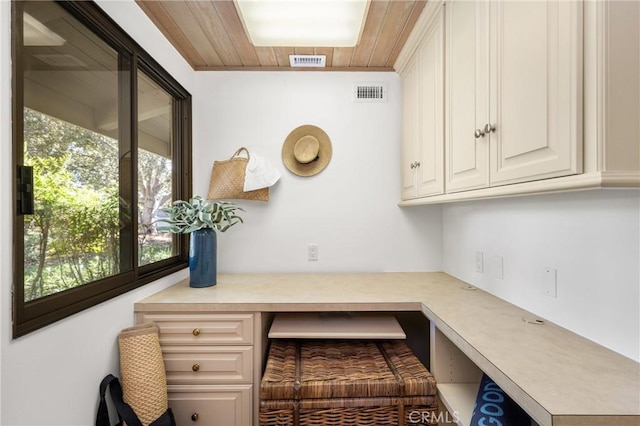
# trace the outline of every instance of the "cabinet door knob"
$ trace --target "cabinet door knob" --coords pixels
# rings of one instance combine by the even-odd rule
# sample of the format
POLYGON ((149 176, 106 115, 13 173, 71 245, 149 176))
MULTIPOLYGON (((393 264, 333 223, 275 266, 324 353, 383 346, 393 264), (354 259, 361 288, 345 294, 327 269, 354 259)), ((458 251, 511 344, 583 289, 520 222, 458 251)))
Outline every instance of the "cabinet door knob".
POLYGON ((199 371, 200 367, 201 366, 197 363, 192 366, 192 371, 196 372, 199 371))
POLYGON ((496 128, 494 124, 487 123, 484 128, 484 134, 487 134, 495 131, 496 128))
POLYGON ((421 163, 420 162, 416 162, 415 164, 415 168, 416 168, 420 167, 421 163))
POLYGON ((476 139, 479 138, 484 137, 485 133, 484 131, 480 129, 476 129, 474 135, 476 139))
POLYGON ((193 330, 192 333, 194 336, 198 336, 200 334, 200 330, 201 329, 197 328, 193 330))
POLYGON ((191 420, 195 422, 198 421, 199 417, 199 414, 196 412, 191 415, 191 420))

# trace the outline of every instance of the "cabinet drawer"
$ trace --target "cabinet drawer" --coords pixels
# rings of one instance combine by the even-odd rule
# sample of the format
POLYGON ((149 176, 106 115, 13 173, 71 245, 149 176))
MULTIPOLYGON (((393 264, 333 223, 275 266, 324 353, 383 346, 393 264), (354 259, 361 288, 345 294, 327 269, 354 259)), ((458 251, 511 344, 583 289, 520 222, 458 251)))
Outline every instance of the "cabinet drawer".
POLYGON ((220 386, 198 387, 197 392, 191 387, 185 387, 169 386, 168 391, 169 405, 173 412, 178 426, 247 426, 252 424, 252 385, 236 385, 234 386, 220 386))
POLYGON ((229 383, 252 383, 253 346, 170 346, 164 345, 162 349, 168 384, 206 384, 229 383))
POLYGON ((253 314, 223 314, 161 313, 143 313, 142 322, 153 322, 157 324, 160 330, 159 338, 161 345, 196 345, 237 344, 253 344, 253 314))

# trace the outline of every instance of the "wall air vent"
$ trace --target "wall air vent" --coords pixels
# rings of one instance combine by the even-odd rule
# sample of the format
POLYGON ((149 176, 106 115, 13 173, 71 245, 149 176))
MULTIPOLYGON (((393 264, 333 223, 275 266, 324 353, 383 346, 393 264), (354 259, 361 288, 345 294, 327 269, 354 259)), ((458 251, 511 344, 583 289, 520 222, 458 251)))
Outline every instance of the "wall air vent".
POLYGON ((290 63, 290 67, 326 67, 326 55, 289 55, 290 63))
POLYGON ((380 103, 387 102, 388 95, 387 92, 387 87, 386 83, 356 83, 354 86, 354 102, 359 102, 380 103))

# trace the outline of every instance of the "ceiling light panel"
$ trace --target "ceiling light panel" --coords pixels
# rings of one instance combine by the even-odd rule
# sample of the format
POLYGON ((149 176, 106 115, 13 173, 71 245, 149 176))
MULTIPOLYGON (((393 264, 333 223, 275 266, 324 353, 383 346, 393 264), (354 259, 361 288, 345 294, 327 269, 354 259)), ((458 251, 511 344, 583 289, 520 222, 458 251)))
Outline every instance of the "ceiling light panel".
POLYGON ((66 40, 51 30, 45 25, 24 11, 23 16, 23 29, 24 46, 61 46, 65 44, 66 40))
POLYGON ((368 1, 364 0, 236 0, 236 5, 248 35, 254 46, 331 47, 351 47, 357 45, 368 7, 368 1))

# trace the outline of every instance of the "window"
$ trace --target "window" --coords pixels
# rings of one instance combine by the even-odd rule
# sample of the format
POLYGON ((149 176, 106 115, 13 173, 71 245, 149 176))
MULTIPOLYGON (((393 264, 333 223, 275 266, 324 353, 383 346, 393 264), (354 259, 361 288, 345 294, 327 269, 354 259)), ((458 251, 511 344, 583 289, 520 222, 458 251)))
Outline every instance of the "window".
POLYGON ((190 195, 191 143, 191 96, 92 2, 38 1, 13 1, 13 136, 15 181, 14 202, 15 206, 14 338, 20 336, 185 267, 188 255, 185 237, 157 232, 155 224, 160 217, 160 208, 190 195))
POLYGON ((169 258, 176 254, 175 245, 172 239, 173 234, 157 232, 154 223, 158 218, 159 208, 165 206, 173 201, 172 163, 173 149, 172 96, 142 71, 138 73, 137 85, 138 113, 137 185, 138 195, 138 265, 141 266, 169 258))

